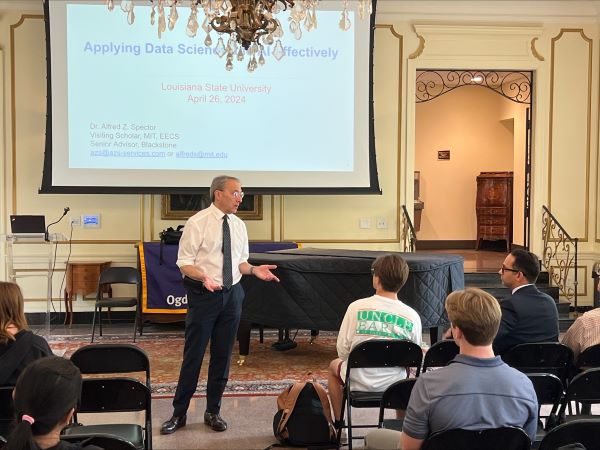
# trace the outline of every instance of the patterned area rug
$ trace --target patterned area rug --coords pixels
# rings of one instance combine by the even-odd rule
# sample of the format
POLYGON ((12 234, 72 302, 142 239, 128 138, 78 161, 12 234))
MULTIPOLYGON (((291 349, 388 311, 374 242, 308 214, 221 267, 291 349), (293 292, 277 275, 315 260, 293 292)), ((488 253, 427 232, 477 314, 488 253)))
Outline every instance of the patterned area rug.
MULTIPOLYGON (((238 366, 238 349, 236 344, 232 357, 229 380, 225 395, 276 395, 293 382, 313 377, 322 383, 326 383, 326 375, 329 362, 337 356, 335 333, 322 332, 311 345, 309 332, 300 332, 296 338, 297 347, 288 351, 273 351, 270 346, 277 341, 277 332, 266 331, 264 343, 259 343, 258 334, 252 335, 250 352, 244 365, 238 366)), ((138 338, 136 344, 147 352, 150 357, 153 398, 173 397, 176 388, 182 356, 184 343, 183 332, 179 333, 150 333, 138 338)), ((54 335, 47 338, 52 350, 57 354, 69 357, 77 348, 89 344, 90 335, 72 336, 54 335)), ((208 367, 209 353, 207 348, 196 393, 203 396, 206 391, 206 380, 208 367)), ((131 335, 106 335, 96 340, 98 343, 131 343, 131 335)))

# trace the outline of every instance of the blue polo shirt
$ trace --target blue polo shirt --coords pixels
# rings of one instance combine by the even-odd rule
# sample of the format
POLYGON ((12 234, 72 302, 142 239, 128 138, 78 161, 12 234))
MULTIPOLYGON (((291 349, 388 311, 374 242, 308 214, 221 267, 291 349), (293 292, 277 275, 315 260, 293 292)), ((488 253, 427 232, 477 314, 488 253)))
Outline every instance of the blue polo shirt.
POLYGON ((403 432, 416 439, 424 439, 433 433, 458 428, 473 430, 511 426, 522 427, 533 441, 537 429, 538 409, 537 398, 532 383, 526 375, 506 365, 499 356, 483 359, 458 354, 447 367, 422 374, 417 380, 411 395, 403 425, 403 432))

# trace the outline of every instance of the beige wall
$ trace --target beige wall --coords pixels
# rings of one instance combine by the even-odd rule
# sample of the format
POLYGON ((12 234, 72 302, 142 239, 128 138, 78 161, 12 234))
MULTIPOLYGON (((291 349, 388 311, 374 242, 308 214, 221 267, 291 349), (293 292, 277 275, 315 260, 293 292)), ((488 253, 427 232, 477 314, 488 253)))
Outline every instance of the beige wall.
MULTIPOLYGON (((412 214, 413 171, 425 162, 445 172, 437 177, 447 182, 445 174, 467 152, 490 147, 488 137, 476 140, 473 133, 463 133, 459 142, 450 142, 437 132, 427 137, 433 141, 424 144, 416 138, 420 120, 414 100, 416 70, 431 68, 474 68, 532 70, 535 76, 532 199, 532 249, 541 252, 542 224, 541 205, 550 204, 581 235, 587 231, 587 238, 580 246, 580 292, 586 294, 582 303, 591 301, 589 270, 593 261, 600 258, 600 243, 597 172, 598 128, 598 17, 590 2, 473 2, 387 1, 378 4, 374 73, 376 144, 382 196, 265 196, 263 221, 247 221, 251 240, 292 239, 315 246, 400 250, 399 209, 405 202, 412 214), (437 162, 434 151, 450 146, 453 158, 449 163, 437 162), (388 229, 375 229, 376 218, 387 218, 388 229), (369 229, 358 228, 361 217, 372 221, 369 229), (561 189, 574 179, 574 186, 561 189)), ((120 265, 135 265, 135 241, 157 239, 159 230, 181 222, 160 220, 160 196, 143 195, 37 195, 44 139, 45 67, 43 20, 28 16, 17 26, 24 12, 41 14, 40 1, 0 0, 0 79, 2 83, 0 183, 0 235, 6 232, 9 213, 40 212, 50 218, 60 214, 64 206, 70 206, 74 214, 101 213, 103 227, 97 230, 74 229, 71 260, 110 260, 120 265)), ((444 239, 469 239, 473 234, 472 193, 448 189, 441 198, 456 195, 471 199, 458 207, 471 211, 470 224, 454 228, 452 211, 445 211, 446 223, 444 227, 429 219, 425 221, 423 232, 435 237, 453 228, 452 236, 444 239)), ((503 120, 504 131, 496 129, 503 148, 515 148, 513 161, 509 149, 502 163, 516 171, 522 156, 517 155, 520 120, 506 111, 495 115, 495 124, 503 120)), ((432 185, 428 167, 422 167, 425 214, 433 214, 438 196, 428 192, 432 185)), ((67 244, 59 245, 53 295, 59 299, 63 265, 69 251, 67 244)), ((28 299, 43 298, 43 281, 26 280, 25 288, 28 299)), ((39 259, 32 248, 20 249, 23 267, 33 267, 39 259)), ((6 246, 0 246, 0 279, 5 277, 6 246)), ((28 302, 28 311, 45 310, 44 302, 28 302)), ((76 310, 90 309, 89 302, 76 302, 76 310)), ((55 231, 69 234, 67 223, 56 226, 55 231)), ((471 180, 481 168, 472 167, 467 178, 471 180)), ((458 118, 441 122, 442 129, 458 118)))
POLYGON ((421 221, 421 230, 417 235, 419 240, 476 240, 476 228, 475 202, 476 198, 476 176, 483 171, 513 171, 516 165, 513 157, 515 141, 514 114, 525 107, 509 100, 495 92, 480 86, 463 86, 428 102, 416 104, 415 169, 421 172, 421 198, 425 203, 421 221), (451 150, 450 161, 436 159, 438 150, 451 150))

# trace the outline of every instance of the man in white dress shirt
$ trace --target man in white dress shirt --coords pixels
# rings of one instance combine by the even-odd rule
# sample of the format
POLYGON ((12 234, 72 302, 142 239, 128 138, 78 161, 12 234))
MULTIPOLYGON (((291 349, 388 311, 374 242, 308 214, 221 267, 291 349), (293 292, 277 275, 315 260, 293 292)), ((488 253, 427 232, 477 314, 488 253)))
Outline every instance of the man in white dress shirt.
POLYGON ((273 265, 252 266, 247 261, 249 254, 247 230, 244 223, 235 215, 244 195, 238 178, 221 176, 214 179, 210 188, 211 205, 193 216, 187 221, 180 241, 177 263, 184 277, 184 284, 187 290, 188 306, 186 325, 184 354, 177 388, 173 403, 174 410, 171 418, 162 424, 161 434, 171 434, 186 424, 186 413, 197 386, 201 365, 207 345, 210 339, 210 361, 207 385, 207 404, 203 422, 216 431, 225 431, 228 425, 220 416, 221 399, 228 379, 232 351, 241 314, 244 292, 239 282, 243 275, 253 275, 264 281, 280 281, 271 271, 277 267, 273 265))

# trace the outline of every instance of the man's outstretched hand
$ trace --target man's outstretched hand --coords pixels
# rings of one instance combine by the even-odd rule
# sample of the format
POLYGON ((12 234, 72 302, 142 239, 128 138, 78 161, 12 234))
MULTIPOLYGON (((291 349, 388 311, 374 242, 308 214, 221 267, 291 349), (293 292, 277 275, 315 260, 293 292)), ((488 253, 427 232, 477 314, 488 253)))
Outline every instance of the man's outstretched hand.
POLYGON ((254 266, 252 272, 253 275, 262 280, 267 281, 274 281, 278 282, 280 281, 271 271, 278 267, 275 265, 262 265, 258 266, 254 266))

